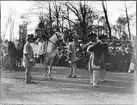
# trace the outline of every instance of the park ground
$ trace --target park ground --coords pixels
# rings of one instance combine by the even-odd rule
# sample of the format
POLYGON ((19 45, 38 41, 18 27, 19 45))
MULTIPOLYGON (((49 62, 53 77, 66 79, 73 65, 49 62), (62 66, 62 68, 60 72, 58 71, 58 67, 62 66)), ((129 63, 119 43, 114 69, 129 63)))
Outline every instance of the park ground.
POLYGON ((3 103, 9 103, 14 104, 12 103, 21 104, 48 104, 46 105, 53 104, 80 104, 84 105, 91 104, 112 104, 135 105, 135 98, 136 94, 135 89, 135 73, 125 73, 107 72, 106 74, 106 78, 109 82, 101 83, 100 83, 98 87, 94 87, 88 83, 90 79, 89 76, 89 72, 85 69, 79 69, 77 70, 77 74, 78 78, 67 78, 67 77, 69 73, 69 68, 65 67, 53 67, 52 74, 53 80, 45 80, 44 77, 44 69, 43 65, 37 64, 33 67, 32 73, 32 77, 35 83, 33 84, 25 84, 25 72, 16 71, 11 73, 7 70, 3 71, 1 71, 1 98, 0 102, 3 103))

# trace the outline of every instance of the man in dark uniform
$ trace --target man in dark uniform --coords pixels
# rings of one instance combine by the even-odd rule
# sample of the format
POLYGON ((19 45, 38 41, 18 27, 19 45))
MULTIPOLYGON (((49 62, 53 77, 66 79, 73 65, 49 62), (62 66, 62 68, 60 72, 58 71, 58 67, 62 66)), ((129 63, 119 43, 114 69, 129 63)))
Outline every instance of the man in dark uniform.
POLYGON ((103 58, 102 59, 102 67, 99 74, 100 74, 100 78, 101 82, 107 81, 105 80, 106 68, 106 67, 109 62, 109 49, 108 45, 106 41, 107 37, 107 35, 102 35, 98 37, 100 38, 99 39, 101 42, 101 48, 103 56, 102 54, 103 58))
POLYGON ((91 56, 89 62, 90 60, 91 70, 90 68, 91 75, 91 79, 90 83, 94 85, 92 86, 97 86, 99 81, 98 80, 100 77, 102 81, 104 79, 105 71, 105 63, 109 60, 107 59, 108 51, 108 47, 106 43, 103 43, 103 41, 100 41, 103 40, 106 36, 102 36, 98 38, 101 39, 101 40, 98 40, 97 36, 94 37, 96 37, 95 44, 90 46, 89 45, 88 51, 91 52, 92 55, 91 56))
POLYGON ((89 34, 90 36, 90 40, 91 40, 87 45, 86 43, 86 47, 88 44, 87 52, 91 53, 90 54, 89 63, 89 69, 88 69, 90 73, 90 79, 91 77, 90 81, 90 84, 93 84, 93 86, 96 86, 98 83, 99 72, 100 68, 100 64, 99 60, 101 55, 100 49, 101 45, 100 41, 97 39, 97 35, 95 34, 89 34))

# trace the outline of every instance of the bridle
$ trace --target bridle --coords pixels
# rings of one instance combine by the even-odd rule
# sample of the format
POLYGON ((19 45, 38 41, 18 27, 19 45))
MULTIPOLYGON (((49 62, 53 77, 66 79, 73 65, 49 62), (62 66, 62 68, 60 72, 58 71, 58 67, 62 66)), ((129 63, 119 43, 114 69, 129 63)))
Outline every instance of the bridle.
MULTIPOLYGON (((56 43, 52 42, 48 37, 48 42, 49 40, 52 44, 56 45, 56 43)), ((56 32, 55 34, 57 37, 58 40, 59 38, 59 36, 56 32)))
MULTIPOLYGON (((57 43, 55 43, 52 41, 47 37, 47 40, 56 46, 57 46, 57 43)), ((46 35, 48 34, 42 29, 38 29, 44 32, 43 34, 46 35)), ((58 33, 55 33, 55 36, 56 34, 58 41, 60 36, 59 37, 58 33)))

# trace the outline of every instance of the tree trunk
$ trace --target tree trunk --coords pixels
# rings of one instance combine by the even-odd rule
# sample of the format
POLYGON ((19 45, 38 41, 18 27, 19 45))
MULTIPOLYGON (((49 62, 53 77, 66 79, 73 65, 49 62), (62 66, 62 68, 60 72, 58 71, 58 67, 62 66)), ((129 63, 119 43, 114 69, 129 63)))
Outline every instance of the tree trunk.
POLYGON ((99 35, 99 27, 100 29, 99 24, 99 20, 98 23, 98 37, 99 35))
POLYGON ((69 20, 69 8, 67 6, 67 13, 68 19, 69 29, 71 32, 71 24, 69 20))
POLYGON ((57 25, 56 30, 59 31, 60 31, 59 26, 59 9, 60 7, 56 4, 56 0, 55 2, 55 10, 56 22, 57 22, 56 25, 57 25))
MULTIPOLYGON (((2 42, 2 37, 0 33, 0 46, 2 42)), ((1 4, 0 6, 0 11, 1 9, 1 4)), ((1 20, 0 23, 1 25, 1 20)))
POLYGON ((62 31, 63 33, 64 25, 64 20, 62 16, 62 31))
POLYGON ((87 42, 86 40, 87 40, 86 27, 86 23, 84 19, 83 24, 83 32, 84 40, 84 44, 88 43, 87 42))
MULTIPOLYGON (((137 33, 136 35, 136 42, 137 40, 137 33)), ((136 2, 136 7, 137 5, 137 0, 136 2)), ((137 43, 136 44, 137 46, 137 43)), ((137 47, 136 48, 137 50, 137 47)), ((136 51, 136 53, 137 53, 137 52, 136 51)), ((137 57, 137 54, 136 55, 137 57)))
POLYGON ((119 33, 120 37, 120 41, 122 38, 121 31, 121 27, 120 29, 120 35, 119 33))
POLYGON ((102 5, 104 13, 106 20, 107 25, 109 30, 109 37, 111 41, 111 28, 109 24, 108 18, 107 11, 104 5, 104 1, 102 1, 102 5))
POLYGON ((49 2, 49 9, 50 21, 50 36, 52 36, 52 21, 51 10, 51 6, 49 2))
POLYGON ((125 7, 126 15, 128 26, 129 38, 130 41, 131 39, 131 35, 130 30, 130 26, 128 14, 126 3, 125 2, 125 7))
POLYGON ((57 18, 56 16, 57 20, 57 31, 60 31, 59 26, 59 14, 57 12, 57 18))

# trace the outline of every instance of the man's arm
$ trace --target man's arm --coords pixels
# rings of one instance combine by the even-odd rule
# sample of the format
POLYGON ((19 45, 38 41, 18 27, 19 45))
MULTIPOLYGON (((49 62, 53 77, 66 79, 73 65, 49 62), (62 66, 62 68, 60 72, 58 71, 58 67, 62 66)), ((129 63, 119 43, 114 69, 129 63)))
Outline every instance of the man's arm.
POLYGON ((98 43, 97 43, 91 47, 89 49, 90 52, 92 52, 98 49, 99 49, 100 43, 99 41, 98 43))
POLYGON ((92 44, 94 43, 90 41, 89 43, 85 44, 85 46, 90 46, 88 45, 92 44))

